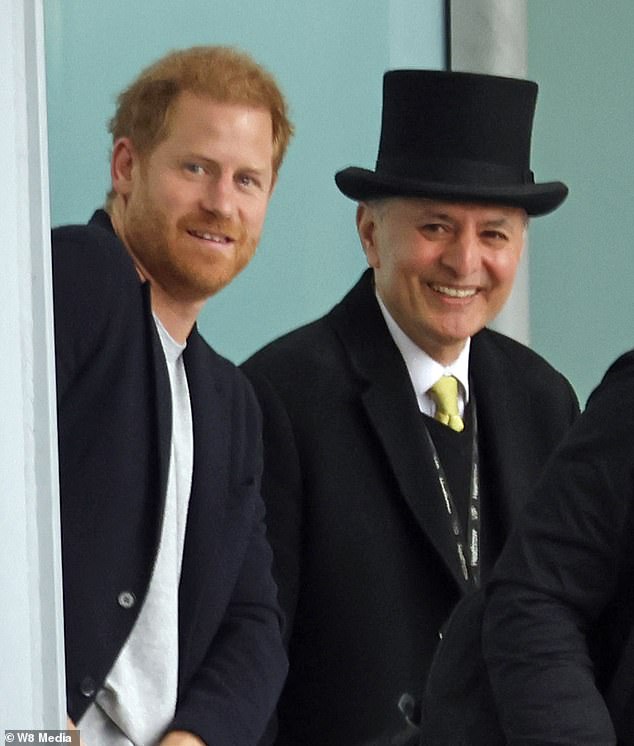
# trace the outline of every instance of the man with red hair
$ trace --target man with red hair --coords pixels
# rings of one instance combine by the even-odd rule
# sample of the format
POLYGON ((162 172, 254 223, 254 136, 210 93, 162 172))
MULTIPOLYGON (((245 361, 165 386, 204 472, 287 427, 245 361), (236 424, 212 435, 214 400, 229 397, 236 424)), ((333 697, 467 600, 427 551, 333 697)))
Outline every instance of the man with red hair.
POLYGON ((68 711, 87 746, 257 744, 274 707, 287 669, 260 494, 260 415, 254 396, 240 372, 211 349, 196 330, 196 319, 206 300, 232 280, 253 256, 291 131, 285 101, 272 77, 246 55, 217 46, 173 52, 150 67, 121 95, 111 126, 113 141, 111 164, 112 188, 105 210, 97 210, 88 225, 60 227, 52 233, 68 711))

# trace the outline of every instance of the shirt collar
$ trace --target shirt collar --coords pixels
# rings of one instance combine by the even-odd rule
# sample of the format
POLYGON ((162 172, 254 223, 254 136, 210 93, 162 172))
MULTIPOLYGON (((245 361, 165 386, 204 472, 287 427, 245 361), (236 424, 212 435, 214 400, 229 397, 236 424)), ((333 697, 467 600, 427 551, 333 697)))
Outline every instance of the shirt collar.
POLYGON ((466 342, 457 359, 448 366, 443 365, 432 358, 409 338, 398 325, 391 315, 381 298, 376 294, 377 300, 389 331, 404 360, 422 412, 428 408, 422 404, 427 397, 426 391, 443 375, 452 375, 456 377, 460 384, 463 403, 467 404, 469 400, 469 369, 470 337, 466 342))
POLYGON ((181 344, 174 339, 163 324, 157 314, 153 312, 152 313, 166 359, 172 364, 176 362, 176 361, 186 348, 186 343, 181 344))

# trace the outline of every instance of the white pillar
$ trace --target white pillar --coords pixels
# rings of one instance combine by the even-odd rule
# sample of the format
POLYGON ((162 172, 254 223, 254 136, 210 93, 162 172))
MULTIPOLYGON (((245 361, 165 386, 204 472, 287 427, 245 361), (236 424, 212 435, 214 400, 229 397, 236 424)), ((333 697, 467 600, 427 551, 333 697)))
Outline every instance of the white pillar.
MULTIPOLYGON (((525 77, 527 73, 527 11, 526 0, 449 0, 449 57, 452 70, 504 75, 515 77, 525 77)), ((505 307, 490 326, 528 345, 530 336, 529 284, 528 252, 526 249, 518 270, 513 291, 505 307)))
POLYGON ((3 729, 64 728, 65 717, 60 546, 52 319, 43 24, 42 0, 0 0, 0 110, 2 118, 0 129, 0 250, 3 299, 0 317, 0 477, 3 485, 0 503, 0 587, 3 593, 0 620, 0 736, 3 729))

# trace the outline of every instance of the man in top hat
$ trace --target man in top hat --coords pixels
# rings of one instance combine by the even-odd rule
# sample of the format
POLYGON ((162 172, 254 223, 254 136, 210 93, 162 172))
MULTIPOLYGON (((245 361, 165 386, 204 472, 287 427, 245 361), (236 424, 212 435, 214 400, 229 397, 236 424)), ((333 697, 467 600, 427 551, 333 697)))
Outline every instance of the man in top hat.
POLYGON ((529 168, 530 136, 537 86, 529 81, 438 71, 394 70, 385 74, 382 130, 376 171, 348 167, 335 176, 340 191, 357 202, 357 228, 369 268, 342 301, 324 317, 273 342, 244 363, 263 408, 265 448, 264 492, 280 601, 285 612, 290 673, 279 704, 277 745, 344 746, 366 743, 385 735, 388 743, 400 743, 412 720, 443 625, 457 601, 485 580, 515 517, 546 459, 578 413, 577 399, 567 381, 535 353, 513 340, 484 328, 503 306, 511 289, 524 244, 528 216, 549 213, 564 200, 568 189, 560 182, 536 184, 529 168))

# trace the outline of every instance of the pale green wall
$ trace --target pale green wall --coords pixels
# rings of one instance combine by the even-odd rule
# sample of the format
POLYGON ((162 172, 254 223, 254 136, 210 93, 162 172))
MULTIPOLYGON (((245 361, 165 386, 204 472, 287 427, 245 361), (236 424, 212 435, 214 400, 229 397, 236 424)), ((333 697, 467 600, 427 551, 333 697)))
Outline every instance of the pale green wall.
POLYGON ((529 0, 529 76, 540 82, 533 161, 538 178, 557 178, 569 183, 570 195, 563 207, 551 216, 535 220, 531 226, 531 344, 571 378, 583 402, 614 357, 634 346, 634 145, 633 131, 634 121, 634 4, 629 0, 529 0))
POLYGON ((288 96, 297 133, 283 167, 259 251, 249 268, 229 287, 209 302, 200 319, 201 331, 218 350, 238 362, 278 334, 325 312, 352 284, 365 264, 354 229, 354 204, 338 193, 333 180, 334 171, 351 164, 373 167, 378 143, 382 72, 393 65, 443 67, 443 0, 322 0, 313 3, 302 0, 191 0, 173 3, 146 0, 46 0, 46 25, 52 219, 54 224, 86 221, 95 207, 101 204, 109 182, 107 120, 112 114, 115 96, 145 65, 171 48, 210 43, 231 44, 245 49, 274 73, 288 96))

